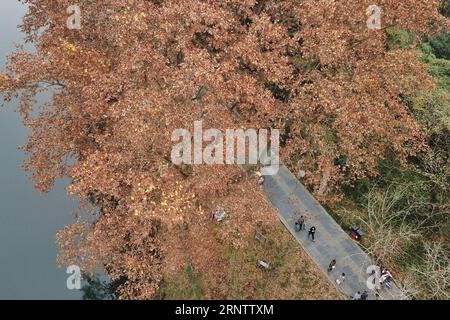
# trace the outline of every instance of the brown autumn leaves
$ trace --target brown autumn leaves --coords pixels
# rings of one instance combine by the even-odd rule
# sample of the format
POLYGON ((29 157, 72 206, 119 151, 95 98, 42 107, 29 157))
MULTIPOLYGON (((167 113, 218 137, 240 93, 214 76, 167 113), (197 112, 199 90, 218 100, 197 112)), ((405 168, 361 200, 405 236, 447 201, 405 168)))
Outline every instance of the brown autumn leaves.
MULTIPOLYGON (((7 73, 0 76, 0 88, 6 99, 20 95, 20 110, 31 133, 24 150, 30 155, 25 168, 30 171, 39 190, 47 191, 58 176, 70 176, 69 193, 78 196, 94 217, 94 222, 79 221, 59 232, 60 262, 78 264, 88 271, 102 264, 113 279, 125 275, 128 280, 118 291, 123 298, 150 298, 155 294, 165 272, 180 267, 188 256, 197 270, 219 270, 227 262, 220 258, 218 241, 229 241, 236 246, 245 245, 245 235, 253 231, 257 222, 263 225, 273 223, 276 218, 255 184, 235 166, 196 166, 179 168, 170 163, 171 133, 176 128, 192 128, 194 120, 203 120, 204 126, 215 128, 278 128, 285 132, 281 158, 293 171, 304 170, 306 184, 316 192, 327 176, 324 193, 329 196, 335 195, 340 185, 361 177, 377 174, 377 161, 390 153, 403 160, 408 156, 426 148, 420 129, 402 102, 402 97, 433 85, 414 50, 386 51, 386 37, 383 30, 368 30, 366 10, 373 1, 354 0, 344 1, 320 0, 281 1, 263 0, 177 0, 149 1, 144 0, 90 1, 81 3, 82 27, 79 31, 66 28, 68 0, 28 0, 29 10, 22 27, 38 50, 32 53, 19 51, 10 57, 7 73), (210 212, 218 206, 226 206, 234 218, 225 228, 211 228, 210 212), (43 105, 38 116, 33 116, 38 109, 34 101, 35 95, 50 88, 54 91, 51 103, 43 105)), ((421 32, 434 32, 446 23, 437 11, 438 1, 403 0, 376 0, 383 10, 382 27, 395 26, 421 32)))

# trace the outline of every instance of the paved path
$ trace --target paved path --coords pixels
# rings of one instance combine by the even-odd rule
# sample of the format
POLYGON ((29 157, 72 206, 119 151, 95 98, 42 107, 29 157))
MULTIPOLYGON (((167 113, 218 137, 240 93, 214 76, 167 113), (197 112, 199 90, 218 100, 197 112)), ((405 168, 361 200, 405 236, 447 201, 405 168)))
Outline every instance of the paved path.
MULTIPOLYGON (((375 299, 374 292, 367 289, 366 280, 370 277, 366 273, 367 267, 373 264, 367 254, 344 231, 287 168, 281 164, 278 174, 271 176, 266 176, 264 186, 267 198, 278 211, 280 219, 287 228, 340 292, 348 297, 359 291, 368 290, 370 299, 375 299), (302 215, 306 216, 306 230, 295 232, 295 220, 302 215), (308 238, 308 230, 313 224, 316 228, 315 243, 308 238), (346 280, 342 285, 337 285, 336 280, 342 272, 346 274, 346 280), (337 259, 336 268, 331 272, 327 272, 328 266, 332 259, 337 259)), ((405 295, 394 285, 391 289, 380 289, 380 299, 390 300, 395 299, 405 299, 405 295)))

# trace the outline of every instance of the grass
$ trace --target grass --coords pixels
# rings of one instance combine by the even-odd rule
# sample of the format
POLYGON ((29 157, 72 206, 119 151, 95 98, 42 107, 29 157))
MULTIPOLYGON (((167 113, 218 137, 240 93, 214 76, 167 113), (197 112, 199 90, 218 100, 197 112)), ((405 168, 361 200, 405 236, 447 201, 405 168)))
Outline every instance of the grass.
POLYGON ((183 272, 176 273, 169 281, 164 281, 161 290, 162 293, 161 296, 168 300, 199 300, 203 299, 202 286, 200 276, 194 271, 190 262, 186 262, 183 272))
POLYGON ((230 243, 224 242, 221 253, 227 263, 223 268, 221 274, 214 274, 210 272, 198 274, 189 266, 185 267, 183 271, 165 278, 162 290, 165 299, 232 299, 236 300, 249 299, 339 299, 340 297, 333 287, 310 259, 303 251, 300 246, 282 224, 278 224, 265 229, 267 240, 262 244, 252 236, 247 237, 247 245, 242 248, 234 248, 230 243), (269 270, 264 270, 258 267, 258 260, 263 260, 269 263, 269 270))

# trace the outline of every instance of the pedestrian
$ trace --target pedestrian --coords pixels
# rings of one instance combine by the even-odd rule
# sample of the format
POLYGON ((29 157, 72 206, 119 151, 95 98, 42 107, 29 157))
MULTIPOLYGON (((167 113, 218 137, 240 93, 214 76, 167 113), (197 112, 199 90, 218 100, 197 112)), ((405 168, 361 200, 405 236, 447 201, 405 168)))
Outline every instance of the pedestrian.
POLYGON ((316 227, 314 226, 312 226, 309 231, 308 236, 308 237, 311 236, 312 241, 315 242, 315 237, 316 227))
POLYGON ((265 180, 265 179, 261 172, 260 171, 256 171, 255 174, 255 176, 257 180, 257 182, 259 185, 263 185, 265 180))
POLYGON ((354 294, 353 299, 354 300, 361 300, 362 295, 361 294, 359 290, 358 292, 354 294))
POLYGON ((367 291, 364 291, 361 295, 361 296, 360 300, 364 300, 364 301, 368 299, 368 295, 367 291))
POLYGON ((381 286, 385 285, 386 287, 390 289, 391 288, 391 284, 390 283, 392 279, 392 275, 389 270, 385 269, 384 269, 381 276, 379 281, 381 286))
POLYGON ((304 230, 305 224, 305 220, 303 216, 301 216, 295 223, 296 231, 298 232, 302 230, 303 228, 304 230))
POLYGON ((336 280, 337 285, 339 285, 339 286, 345 282, 346 277, 345 273, 341 273, 343 274, 337 279, 336 280))
POLYGON ((335 259, 333 259, 330 263, 328 267, 328 272, 330 272, 335 269, 336 265, 336 263, 337 263, 335 259))
POLYGON ((258 178, 258 183, 259 185, 263 185, 265 181, 265 178, 262 176, 258 178))
POLYGON ((298 220, 300 226, 300 230, 305 229, 305 219, 303 215, 299 218, 299 222, 298 220))

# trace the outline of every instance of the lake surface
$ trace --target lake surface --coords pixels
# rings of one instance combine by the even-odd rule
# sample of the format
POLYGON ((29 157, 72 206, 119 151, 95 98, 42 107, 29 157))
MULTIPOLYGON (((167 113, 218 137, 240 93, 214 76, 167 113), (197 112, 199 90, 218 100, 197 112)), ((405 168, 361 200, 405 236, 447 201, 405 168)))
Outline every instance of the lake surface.
MULTIPOLYGON (((65 269, 59 269, 56 265, 57 248, 55 242, 55 234, 59 229, 73 221, 73 213, 76 207, 76 200, 66 195, 64 182, 59 181, 48 195, 41 195, 35 190, 32 182, 21 168, 25 155, 17 149, 27 141, 27 130, 23 127, 20 116, 14 110, 17 105, 17 101, 13 101, 0 110, 0 299, 80 299, 81 295, 79 291, 72 291, 67 289, 66 284, 67 275, 65 269)), ((14 45, 22 42, 23 36, 17 27, 26 10, 25 6, 14 0, 2 0, 0 15, 0 73, 5 67, 5 57, 14 50, 14 45)))

